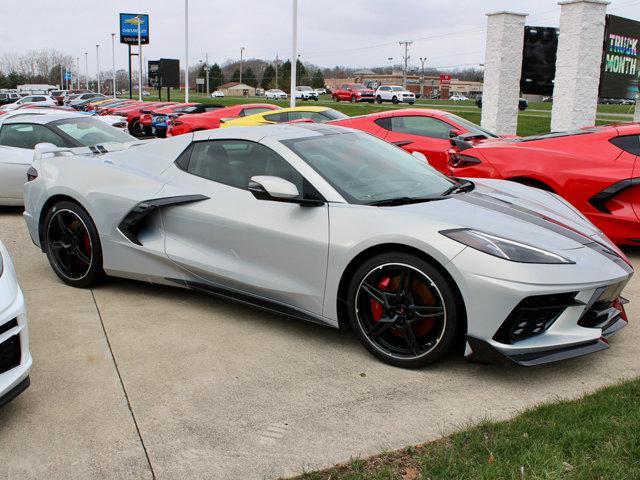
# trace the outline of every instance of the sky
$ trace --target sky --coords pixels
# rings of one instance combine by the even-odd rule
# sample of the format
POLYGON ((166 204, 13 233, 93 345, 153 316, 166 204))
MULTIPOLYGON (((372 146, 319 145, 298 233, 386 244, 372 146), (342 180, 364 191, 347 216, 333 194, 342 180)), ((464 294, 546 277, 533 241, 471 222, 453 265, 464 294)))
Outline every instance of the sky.
MULTIPOLYGON (((339 65, 366 67, 400 64, 404 52, 398 41, 413 41, 409 51, 411 67, 420 65, 419 57, 427 57, 426 67, 474 67, 483 62, 486 30, 486 13, 504 10, 529 13, 526 24, 540 26, 558 26, 560 9, 556 0, 324 0, 299 0, 298 49, 302 61, 329 67, 339 65)), ((86 0, 67 2, 47 0, 20 0, 3 9, 0 25, 0 56, 8 52, 21 53, 35 49, 52 48, 81 58, 81 70, 84 66, 84 52, 89 52, 89 74, 96 70, 96 44, 100 44, 101 69, 111 69, 111 32, 118 32, 118 13, 147 13, 150 17, 150 45, 143 47, 143 59, 178 58, 184 61, 184 0, 86 0)), ((245 47, 244 58, 281 59, 291 56, 292 0, 227 1, 211 0, 189 0, 189 60, 192 65, 204 60, 207 53, 210 63, 239 59, 240 47, 245 47)), ((640 0, 612 0, 607 12, 640 20, 640 0)), ((125 68, 127 60, 126 46, 116 43, 116 68, 125 68)))

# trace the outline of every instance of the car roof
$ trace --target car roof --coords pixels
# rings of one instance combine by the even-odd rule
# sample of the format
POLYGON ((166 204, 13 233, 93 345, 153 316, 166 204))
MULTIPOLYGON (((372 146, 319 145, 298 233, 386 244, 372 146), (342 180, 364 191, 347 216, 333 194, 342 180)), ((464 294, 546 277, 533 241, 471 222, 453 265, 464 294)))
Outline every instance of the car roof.
MULTIPOLYGON (((300 111, 307 112, 320 112, 328 110, 331 107, 317 106, 301 106, 299 107, 290 107, 277 110, 278 113, 283 113, 300 111)), ((263 112, 260 114, 268 114, 272 112, 263 112)))
POLYGON ((267 137, 277 140, 312 137, 335 134, 353 132, 354 130, 348 128, 324 124, 306 123, 291 124, 290 123, 259 126, 244 126, 230 127, 223 129, 216 129, 194 132, 193 141, 213 139, 243 139, 251 141, 259 141, 267 137))
POLYGON ((90 116, 72 112, 65 112, 61 113, 41 114, 16 115, 8 118, 1 123, 5 124, 22 123, 43 124, 47 124, 59 120, 77 117, 90 118, 90 116))

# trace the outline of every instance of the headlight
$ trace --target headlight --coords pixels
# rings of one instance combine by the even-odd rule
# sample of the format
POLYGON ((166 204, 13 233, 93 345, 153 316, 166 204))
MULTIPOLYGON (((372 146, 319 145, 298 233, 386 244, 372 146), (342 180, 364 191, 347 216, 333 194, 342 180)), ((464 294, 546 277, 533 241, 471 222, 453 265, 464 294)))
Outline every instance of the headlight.
POLYGON ((516 241, 496 236, 480 231, 469 229, 454 229, 442 231, 440 233, 454 240, 472 248, 496 257, 511 261, 522 263, 549 264, 574 264, 575 262, 552 252, 516 241))

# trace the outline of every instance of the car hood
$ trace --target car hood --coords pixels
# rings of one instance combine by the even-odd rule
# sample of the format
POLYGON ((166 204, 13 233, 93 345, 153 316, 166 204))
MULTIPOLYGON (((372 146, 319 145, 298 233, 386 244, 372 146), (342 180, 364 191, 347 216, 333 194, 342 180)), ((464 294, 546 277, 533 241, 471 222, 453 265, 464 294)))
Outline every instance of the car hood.
POLYGON ((573 208, 556 196, 548 192, 507 181, 486 179, 473 179, 476 188, 471 192, 455 194, 442 200, 394 207, 418 215, 428 214, 430 221, 438 225, 438 229, 457 228, 470 228, 524 243, 556 251, 577 249, 593 242, 600 243, 624 257, 607 237, 573 208))

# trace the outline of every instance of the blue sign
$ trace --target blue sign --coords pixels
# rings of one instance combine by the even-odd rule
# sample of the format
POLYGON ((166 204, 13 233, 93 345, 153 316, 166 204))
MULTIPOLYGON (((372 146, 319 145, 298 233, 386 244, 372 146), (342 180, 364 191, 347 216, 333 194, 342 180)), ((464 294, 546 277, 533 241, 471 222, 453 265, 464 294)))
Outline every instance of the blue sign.
POLYGON ((72 73, 68 71, 67 70, 64 74, 64 80, 72 80, 72 73))
POLYGON ((149 44, 149 16, 146 14, 140 14, 120 13, 120 43, 132 45, 138 45, 138 24, 140 24, 140 40, 142 44, 149 44))

